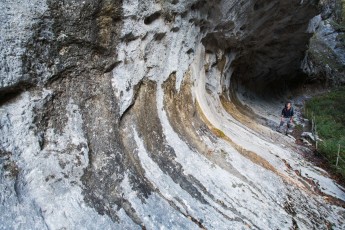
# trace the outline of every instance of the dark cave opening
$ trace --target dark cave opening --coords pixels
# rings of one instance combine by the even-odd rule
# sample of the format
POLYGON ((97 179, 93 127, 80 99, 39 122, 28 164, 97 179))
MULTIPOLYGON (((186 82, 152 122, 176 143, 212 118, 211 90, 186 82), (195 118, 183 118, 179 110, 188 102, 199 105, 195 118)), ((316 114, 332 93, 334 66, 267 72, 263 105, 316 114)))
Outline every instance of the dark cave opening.
POLYGON ((202 40, 206 50, 215 53, 221 50, 226 54, 232 52, 236 53, 235 59, 231 63, 231 78, 227 80, 229 85, 235 89, 239 87, 253 94, 264 98, 279 97, 290 91, 303 86, 308 83, 308 76, 302 70, 301 63, 305 57, 309 42, 314 33, 308 31, 309 23, 311 19, 319 13, 319 9, 315 1, 307 1, 303 3, 299 1, 271 1, 261 0, 255 1, 239 6, 237 12, 239 18, 233 26, 227 27, 225 21, 221 21, 215 25, 215 29, 208 32, 202 40))

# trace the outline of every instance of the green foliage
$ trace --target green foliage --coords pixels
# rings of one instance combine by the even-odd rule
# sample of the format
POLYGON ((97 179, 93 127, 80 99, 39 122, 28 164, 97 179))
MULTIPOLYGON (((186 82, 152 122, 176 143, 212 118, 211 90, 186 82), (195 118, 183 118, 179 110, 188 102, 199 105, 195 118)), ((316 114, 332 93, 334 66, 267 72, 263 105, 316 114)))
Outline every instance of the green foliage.
POLYGON ((344 27, 345 27, 345 0, 336 0, 335 5, 336 3, 335 12, 335 16, 336 20, 339 24, 340 25, 344 27))
MULTIPOLYGON (((345 160, 345 86, 336 90, 326 94, 314 98, 310 100, 306 103, 306 108, 308 111, 312 111, 315 117, 316 125, 317 132, 319 136, 323 141, 319 142, 319 146, 318 151, 329 159, 331 164, 335 165, 336 161, 338 148, 338 144, 342 145, 341 157, 345 160)), ((341 162, 338 169, 341 174, 345 177, 345 163, 341 162)), ((312 117, 311 112, 309 112, 308 117, 311 121, 312 117)))
POLYGON ((330 21, 330 23, 334 29, 338 32, 345 32, 345 23, 343 22, 344 23, 339 23, 335 21, 330 21))
POLYGON ((337 39, 342 46, 345 47, 345 33, 344 33, 337 35, 337 39))
POLYGON ((301 124, 297 124, 295 127, 296 130, 301 132, 302 130, 303 132, 303 126, 301 124))

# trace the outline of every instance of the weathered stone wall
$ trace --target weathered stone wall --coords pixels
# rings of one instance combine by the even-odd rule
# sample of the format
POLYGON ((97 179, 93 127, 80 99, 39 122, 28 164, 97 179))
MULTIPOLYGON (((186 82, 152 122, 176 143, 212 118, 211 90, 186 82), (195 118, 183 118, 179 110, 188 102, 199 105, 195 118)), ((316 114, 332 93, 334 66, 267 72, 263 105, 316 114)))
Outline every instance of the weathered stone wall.
POLYGON ((240 228, 271 229, 344 227, 344 191, 323 172, 302 160, 296 150, 295 146, 283 137, 278 142, 272 139, 272 132, 245 115, 229 99, 229 94, 239 85, 255 93, 271 92, 272 86, 280 86, 300 78, 300 65, 311 33, 307 31, 309 20, 317 14, 315 1, 261 1, 149 0, 41 1, 1 2, 0 51, 0 180, 0 228, 31 229, 161 229, 211 229, 240 228))
POLYGON ((300 64, 304 57, 307 44, 312 34, 307 32, 309 20, 317 14, 317 5, 315 1, 263 1, 248 1, 244 3, 238 2, 233 11, 228 12, 224 11, 220 20, 215 23, 215 27, 208 33, 204 39, 206 46, 215 46, 227 51, 233 51, 237 54, 232 64, 234 71, 232 80, 245 86, 250 90, 262 94, 269 94, 286 90, 291 82, 303 80, 303 72, 301 71, 300 64), (230 17, 232 20, 232 24, 230 24, 230 17), (248 17, 243 17, 243 15, 248 15, 248 17))
POLYGON ((331 86, 339 86, 345 84, 345 9, 344 11, 345 2, 341 0, 328 0, 326 1, 321 1, 322 10, 320 14, 315 17, 312 21, 313 22, 310 29, 314 34, 309 43, 305 58, 302 63, 303 70, 308 76, 308 81, 313 83, 331 86))
POLYGON ((0 93, 14 91, 15 93, 19 89, 24 88, 28 85, 34 85, 37 78, 31 78, 26 72, 23 67, 23 57, 26 52, 26 45, 36 32, 36 25, 41 23, 41 17, 47 9, 47 5, 45 1, 8 1, 6 0, 1 2, 0 9, 3 13, 1 15, 1 26, 0 31, 1 35, 0 46, 1 53, 0 54, 0 93))

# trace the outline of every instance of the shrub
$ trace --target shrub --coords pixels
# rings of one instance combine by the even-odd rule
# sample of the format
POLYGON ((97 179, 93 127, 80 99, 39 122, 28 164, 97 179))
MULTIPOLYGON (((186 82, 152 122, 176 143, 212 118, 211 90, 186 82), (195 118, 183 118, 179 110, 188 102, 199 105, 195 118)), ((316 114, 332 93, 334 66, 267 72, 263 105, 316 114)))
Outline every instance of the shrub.
MULTIPOLYGON (((315 119, 317 132, 319 136, 322 140, 318 146, 318 152, 323 155, 329 160, 331 165, 335 165, 337 156, 338 148, 339 143, 342 147, 342 150, 340 156, 345 159, 345 105, 345 87, 342 87, 331 92, 320 96, 315 97, 306 103, 306 109, 313 112, 315 119)), ((339 162, 337 170, 339 172, 345 177, 345 162, 339 162)), ((308 119, 311 120, 312 116, 310 112, 307 115, 308 119)))

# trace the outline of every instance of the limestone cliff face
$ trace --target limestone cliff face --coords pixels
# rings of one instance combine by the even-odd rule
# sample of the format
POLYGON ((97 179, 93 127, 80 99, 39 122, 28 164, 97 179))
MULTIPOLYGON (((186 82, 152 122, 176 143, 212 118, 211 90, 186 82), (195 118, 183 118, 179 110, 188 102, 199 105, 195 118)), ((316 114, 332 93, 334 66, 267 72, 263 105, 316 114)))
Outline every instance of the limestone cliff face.
POLYGON ((240 89, 254 95, 273 93, 287 87, 291 82, 298 81, 302 73, 301 65, 312 31, 307 32, 309 21, 318 14, 316 1, 267 1, 145 0, 25 1, 1 1, 0 80, 0 161, 1 169, 0 228, 35 229, 162 229, 237 229, 245 227, 254 229, 325 228, 332 226, 340 229, 344 227, 344 189, 331 180, 324 172, 303 160, 292 141, 261 125, 236 106, 236 90, 240 89))
POLYGON ((345 27, 344 29, 345 21, 345 2, 341 0, 329 0, 327 1, 321 1, 322 10, 320 14, 314 17, 311 22, 309 30, 314 33, 314 34, 309 43, 305 58, 302 63, 303 70, 308 76, 308 80, 312 82, 322 82, 332 86, 344 85, 345 81, 345 27))

